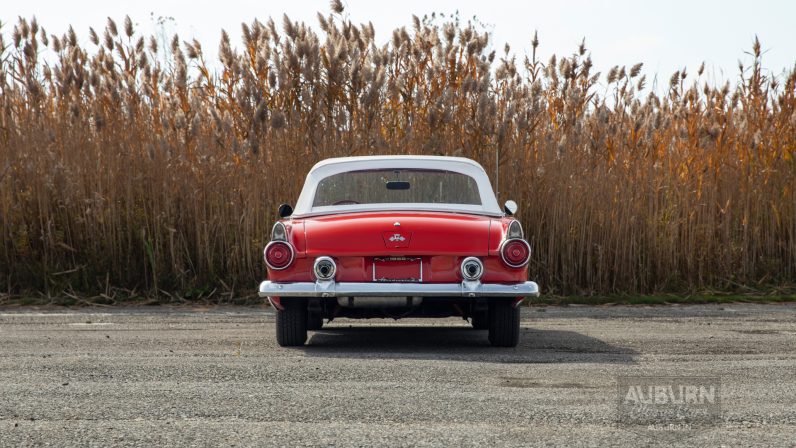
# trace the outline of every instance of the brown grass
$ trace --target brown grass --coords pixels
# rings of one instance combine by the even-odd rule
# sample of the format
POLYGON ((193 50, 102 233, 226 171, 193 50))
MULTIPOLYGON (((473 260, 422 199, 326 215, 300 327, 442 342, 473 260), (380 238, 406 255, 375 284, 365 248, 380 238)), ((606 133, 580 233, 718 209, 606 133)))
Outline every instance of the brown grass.
POLYGON ((664 94, 649 92, 639 66, 615 68, 605 75, 594 73, 585 47, 572 56, 539 62, 535 38, 532 53, 520 63, 510 52, 490 53, 487 36, 475 27, 415 19, 413 27, 395 30, 388 44, 379 47, 371 25, 355 26, 338 13, 319 17, 321 36, 306 25, 290 21, 244 24, 242 48, 237 52, 225 36, 220 45, 220 70, 208 68, 199 42, 183 42, 175 35, 170 49, 157 48, 156 39, 137 36, 129 19, 119 28, 110 19, 102 33, 89 33, 92 43, 82 49, 73 30, 62 36, 49 35, 34 21, 19 20, 0 58, 0 290, 12 294, 35 291, 48 295, 102 294, 111 298, 118 289, 193 298, 253 288, 264 272, 261 255, 278 203, 295 201, 306 171, 316 161, 332 156, 396 153, 460 155, 477 159, 492 174, 497 153, 500 159, 500 201, 512 198, 521 204, 520 216, 534 249, 530 272, 546 291, 561 294, 765 290, 782 290, 796 280, 796 71, 774 78, 762 68, 760 43, 754 42, 752 66, 741 68, 736 84, 712 85, 701 74, 674 73, 664 94), (58 53, 57 61, 47 63, 39 55, 46 46, 58 53))

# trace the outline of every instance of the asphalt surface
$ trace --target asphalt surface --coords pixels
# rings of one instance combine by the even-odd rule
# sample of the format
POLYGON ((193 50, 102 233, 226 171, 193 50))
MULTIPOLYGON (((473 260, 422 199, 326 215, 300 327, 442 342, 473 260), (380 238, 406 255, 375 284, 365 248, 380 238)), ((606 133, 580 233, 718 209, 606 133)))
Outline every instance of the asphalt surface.
POLYGON ((268 308, 218 308, 208 309, 160 308, 56 310, 0 310, 0 446, 206 446, 211 445, 264 446, 582 446, 663 445, 671 442, 635 433, 617 422, 617 378, 621 375, 717 376, 721 378, 721 420, 714 428, 679 439, 685 445, 796 446, 796 307, 792 304, 729 304, 708 306, 523 308, 521 344, 515 349, 490 348, 484 331, 472 330, 462 319, 337 321, 311 334, 307 348, 283 349, 275 344, 273 311, 268 308))

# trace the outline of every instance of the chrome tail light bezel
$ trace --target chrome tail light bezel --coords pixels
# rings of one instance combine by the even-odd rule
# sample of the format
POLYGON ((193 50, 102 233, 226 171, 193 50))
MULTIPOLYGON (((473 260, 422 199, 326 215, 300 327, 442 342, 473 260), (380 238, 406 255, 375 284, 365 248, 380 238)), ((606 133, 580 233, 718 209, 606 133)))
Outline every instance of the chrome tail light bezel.
POLYGON ((529 263, 531 255, 531 249, 530 245, 526 240, 519 238, 513 238, 504 240, 499 249, 500 255, 503 262, 506 265, 513 268, 521 268, 525 266, 529 263), (520 242, 526 246, 528 255, 522 263, 516 264, 509 261, 506 257, 506 248, 508 244, 514 242, 520 242))
POLYGON ((506 235, 507 239, 524 239, 524 232, 521 224, 518 220, 514 219, 508 224, 506 235))
POLYGON ((273 226, 271 232, 271 241, 274 242, 279 241, 286 242, 288 241, 287 234, 287 229, 285 225, 281 222, 277 221, 273 226))
POLYGON ((289 242, 285 241, 270 241, 265 247, 263 251, 263 257, 267 267, 273 270, 282 270, 286 269, 292 265, 295 258, 295 250, 289 242), (282 244, 287 246, 289 250, 290 254, 290 258, 288 262, 283 266, 275 266, 270 263, 268 259, 268 251, 270 247, 278 244, 282 244))

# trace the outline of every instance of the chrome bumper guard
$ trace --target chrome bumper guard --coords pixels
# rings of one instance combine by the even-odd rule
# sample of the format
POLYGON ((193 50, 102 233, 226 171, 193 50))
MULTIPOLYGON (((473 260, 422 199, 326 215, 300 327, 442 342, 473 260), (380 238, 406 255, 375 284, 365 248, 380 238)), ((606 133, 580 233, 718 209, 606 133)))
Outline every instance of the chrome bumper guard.
POLYGON ((282 283, 263 281, 259 287, 259 297, 266 297, 403 297, 410 296, 433 297, 532 297, 539 296, 539 289, 537 283, 529 281, 513 284, 485 284, 478 281, 465 281, 461 283, 363 283, 326 281, 282 283))

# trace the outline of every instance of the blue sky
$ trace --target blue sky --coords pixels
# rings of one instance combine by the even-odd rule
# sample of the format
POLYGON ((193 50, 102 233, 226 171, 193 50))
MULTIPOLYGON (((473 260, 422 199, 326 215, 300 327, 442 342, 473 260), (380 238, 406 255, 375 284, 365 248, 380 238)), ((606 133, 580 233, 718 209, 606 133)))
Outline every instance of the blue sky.
MULTIPOLYGON (((730 0, 684 1, 605 0, 537 1, 402 0, 390 2, 346 0, 346 13, 355 23, 373 21, 379 41, 386 41, 395 27, 410 26, 412 13, 421 16, 434 12, 450 14, 458 10, 462 20, 476 16, 493 31, 495 49, 500 49, 508 42, 516 53, 528 52, 534 30, 539 30, 541 58, 546 60, 552 54, 567 55, 573 52, 584 37, 597 69, 605 73, 611 66, 644 63, 644 71, 650 79, 656 74, 665 81, 674 71, 686 67, 693 75, 702 61, 706 61, 706 75, 717 81, 737 79, 738 59, 747 62, 752 59, 743 52, 749 50, 755 35, 759 35, 765 51, 764 64, 774 75, 793 67, 796 60, 796 1, 759 0, 755 2, 730 0)), ((174 17, 176 24, 173 28, 183 40, 195 37, 202 43, 207 56, 215 57, 221 28, 226 29, 237 42, 241 22, 258 18, 264 22, 271 15, 279 24, 283 13, 317 27, 316 11, 329 12, 328 1, 268 1, 228 0, 212 2, 177 0, 139 0, 132 2, 39 0, 12 3, 0 9, 0 20, 7 24, 2 31, 7 34, 18 16, 31 17, 35 15, 48 32, 62 34, 72 23, 82 42, 88 42, 88 26, 101 30, 108 16, 115 18, 120 25, 125 14, 129 14, 141 32, 150 33, 155 28, 150 15, 174 17)))

